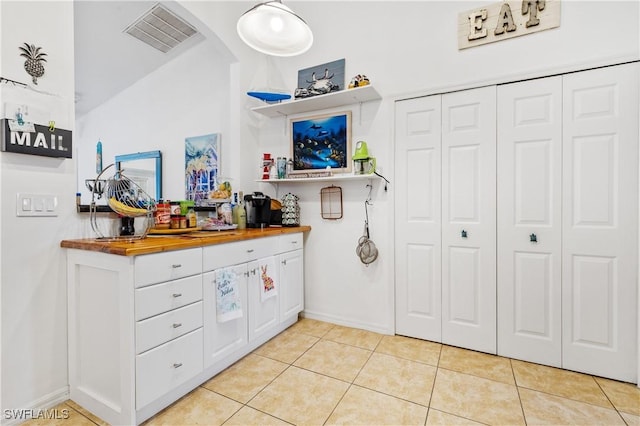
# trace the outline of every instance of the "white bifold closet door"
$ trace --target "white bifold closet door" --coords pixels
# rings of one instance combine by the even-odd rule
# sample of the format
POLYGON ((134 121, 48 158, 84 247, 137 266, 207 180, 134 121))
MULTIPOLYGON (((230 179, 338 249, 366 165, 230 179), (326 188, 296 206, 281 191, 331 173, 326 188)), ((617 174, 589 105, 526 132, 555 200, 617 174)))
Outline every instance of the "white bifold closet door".
POLYGON ((563 243, 562 251, 563 321, 563 367, 625 381, 636 382, 637 378, 638 226, 638 92, 639 70, 638 63, 634 63, 566 75, 563 79, 563 243))
POLYGON ((441 152, 441 97, 438 95, 396 102, 395 150, 396 178, 395 235, 396 329, 397 334, 441 342, 441 239, 440 234, 441 212, 441 152))
POLYGON ((496 354, 496 86, 490 86, 442 95, 442 343, 496 354))
POLYGON ((558 76, 498 86, 497 210, 498 234, 497 248, 498 326, 498 354, 504 356, 560 367, 562 360, 561 312, 562 162, 562 77, 558 76))

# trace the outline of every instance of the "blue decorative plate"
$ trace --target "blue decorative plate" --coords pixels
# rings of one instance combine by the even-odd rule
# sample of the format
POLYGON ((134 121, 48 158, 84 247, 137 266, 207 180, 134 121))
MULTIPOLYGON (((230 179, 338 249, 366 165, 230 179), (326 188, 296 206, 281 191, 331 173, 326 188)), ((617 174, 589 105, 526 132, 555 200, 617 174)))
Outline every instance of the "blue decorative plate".
POLYGON ((289 99, 292 97, 287 94, 278 93, 264 92, 247 92, 248 95, 259 99, 264 101, 268 103, 274 103, 289 99))

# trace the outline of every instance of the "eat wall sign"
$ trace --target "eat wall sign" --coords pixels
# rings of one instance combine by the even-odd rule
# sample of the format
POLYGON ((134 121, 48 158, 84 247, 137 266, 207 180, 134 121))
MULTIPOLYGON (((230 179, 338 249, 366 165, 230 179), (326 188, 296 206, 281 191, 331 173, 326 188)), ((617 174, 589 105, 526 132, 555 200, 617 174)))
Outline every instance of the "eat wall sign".
POLYGON ((560 26, 560 0, 523 0, 521 1, 507 1, 493 4, 486 7, 465 12, 458 14, 458 46, 459 50, 507 39, 553 28, 560 26))

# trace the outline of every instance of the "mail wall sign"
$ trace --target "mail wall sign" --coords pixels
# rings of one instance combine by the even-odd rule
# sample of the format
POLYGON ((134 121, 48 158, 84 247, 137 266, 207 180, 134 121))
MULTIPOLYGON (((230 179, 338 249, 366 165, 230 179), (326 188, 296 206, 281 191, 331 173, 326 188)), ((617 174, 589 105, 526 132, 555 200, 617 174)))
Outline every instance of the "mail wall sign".
POLYGON ((5 119, 1 119, 2 124, 1 145, 2 151, 34 155, 53 157, 72 158, 72 131, 58 128, 28 123, 21 125, 16 125, 15 120, 5 119))
POLYGON ((508 1, 491 4, 485 7, 463 12, 458 15, 458 46, 459 50, 546 30, 560 26, 560 0, 521 0, 519 1, 508 1))

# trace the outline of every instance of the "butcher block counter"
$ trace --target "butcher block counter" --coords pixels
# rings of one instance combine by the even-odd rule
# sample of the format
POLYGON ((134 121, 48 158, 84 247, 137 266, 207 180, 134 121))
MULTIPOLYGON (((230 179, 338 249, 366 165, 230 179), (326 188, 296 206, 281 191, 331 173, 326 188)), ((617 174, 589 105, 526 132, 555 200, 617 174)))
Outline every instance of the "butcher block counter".
POLYGON ((102 241, 98 239, 87 239, 65 240, 61 241, 61 247, 100 252, 125 256, 132 256, 198 247, 274 236, 292 233, 307 232, 311 230, 311 226, 300 226, 298 227, 270 227, 262 229, 250 228, 242 230, 220 231, 197 231, 176 235, 157 235, 151 234, 142 240, 120 241, 102 241))

